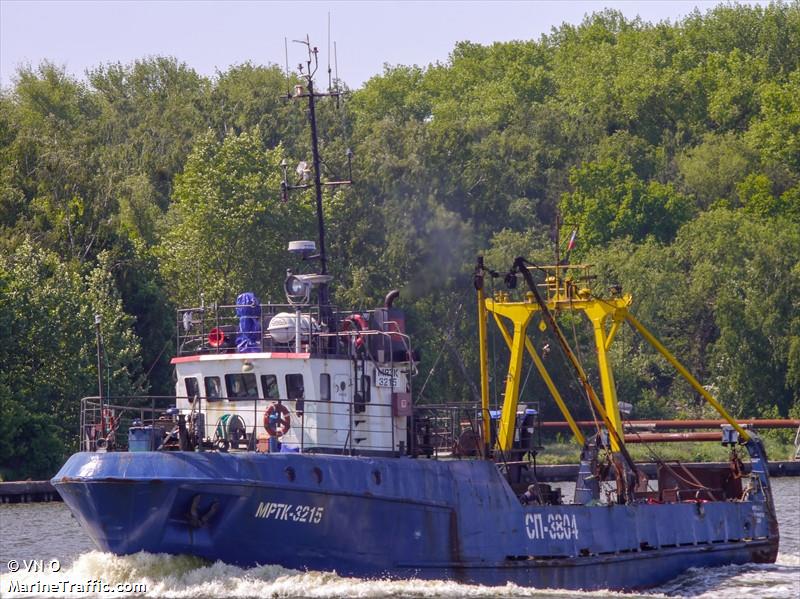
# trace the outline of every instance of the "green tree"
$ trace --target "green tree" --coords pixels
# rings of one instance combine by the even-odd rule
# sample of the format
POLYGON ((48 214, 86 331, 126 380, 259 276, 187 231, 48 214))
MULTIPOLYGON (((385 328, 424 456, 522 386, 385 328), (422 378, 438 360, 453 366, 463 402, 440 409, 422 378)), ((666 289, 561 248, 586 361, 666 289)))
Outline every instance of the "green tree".
POLYGON ((706 134, 701 143, 678 154, 676 161, 683 188, 695 197, 697 205, 702 210, 708 209, 717 202, 726 203, 731 206, 736 206, 735 193, 736 185, 749 175, 757 166, 758 154, 734 133, 727 134, 706 134))
POLYGON ((570 181, 575 189, 572 193, 563 195, 561 207, 565 222, 576 223, 579 228, 582 242, 590 247, 602 244, 614 238, 628 236, 635 240, 641 240, 650 235, 663 242, 672 239, 680 226, 692 217, 692 204, 689 198, 677 192, 671 184, 663 184, 656 181, 645 182, 637 177, 630 163, 605 160, 586 164, 571 171, 570 181))
POLYGON ((7 325, 0 330, 0 390, 4 414, 0 431, 0 446, 5 449, 0 467, 5 476, 51 476, 63 461, 67 452, 77 448, 80 397, 97 394, 97 379, 94 324, 94 314, 101 314, 108 372, 104 374, 110 395, 127 395, 141 391, 143 386, 138 339, 131 330, 132 318, 124 313, 105 255, 101 255, 99 264, 83 276, 74 265, 60 261, 54 253, 35 248, 29 240, 24 240, 13 254, 0 257, 0 321, 7 325))
MULTIPOLYGON (((103 65, 88 72, 88 77, 100 111, 96 121, 97 133, 103 141, 97 147, 98 159, 113 189, 134 186, 134 200, 141 204, 145 200, 165 211, 169 203, 174 175, 179 172, 192 146, 195 135, 210 125, 206 115, 208 108, 209 82, 183 63, 171 57, 153 57, 124 65, 119 63, 103 65), (127 179, 138 176, 147 176, 147 186, 127 179)), ((148 206, 139 209, 147 212, 148 206)))
MULTIPOLYGON (((791 304, 799 283, 797 264, 800 257, 800 232, 782 219, 764 219, 742 211, 719 209, 704 214, 681 228, 673 245, 666 246, 650 241, 640 244, 621 242, 593 252, 591 259, 599 264, 602 277, 598 284, 619 283, 635 297, 634 312, 719 398, 736 415, 747 418, 776 411, 785 416, 800 397, 794 373, 798 372, 797 347, 798 318, 791 304)), ((675 373, 648 348, 651 357, 641 361, 637 356, 646 352, 646 347, 636 340, 633 351, 626 350, 627 366, 638 363, 640 397, 652 403, 653 396, 669 394, 672 408, 680 413, 700 415, 698 398, 683 382, 676 383, 675 373)))
POLYGON ((760 118, 753 124, 748 134, 756 145, 761 148, 767 158, 786 164, 796 176, 800 175, 800 70, 795 69, 789 76, 787 82, 763 81, 761 92, 762 101, 760 118))
POLYGON ((285 277, 285 257, 288 240, 299 238, 314 222, 308 197, 294 196, 287 202, 282 201, 280 192, 282 148, 270 150, 263 147, 258 130, 230 136, 220 143, 211 132, 201 138, 188 158, 184 172, 177 177, 173 201, 158 253, 164 279, 174 301, 188 305, 197 305, 202 294, 208 303, 231 301, 237 293, 248 290, 257 292, 264 299, 282 297, 282 284, 285 277))

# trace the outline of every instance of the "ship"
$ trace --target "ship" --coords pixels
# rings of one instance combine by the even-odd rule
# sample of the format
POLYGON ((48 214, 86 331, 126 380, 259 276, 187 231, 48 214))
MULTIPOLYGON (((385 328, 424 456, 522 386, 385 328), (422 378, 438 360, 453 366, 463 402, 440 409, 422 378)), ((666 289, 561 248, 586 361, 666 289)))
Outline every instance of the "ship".
POLYGON ((398 290, 389 290, 382 304, 370 310, 341 310, 331 300, 325 245, 315 103, 322 94, 314 90, 316 50, 309 45, 308 69, 291 96, 309 101, 313 161, 303 185, 290 185, 284 170, 283 194, 299 186, 316 192, 318 240, 289 242, 292 264, 284 282, 285 304, 262 303, 254 292, 239 292, 235 303, 180 307, 176 317, 175 396, 119 398, 99 395, 81 399, 80 446, 51 481, 71 511, 98 549, 120 555, 142 552, 193 556, 247 567, 269 564, 363 578, 442 579, 471 584, 583 590, 631 590, 655 587, 691 568, 776 561, 779 535, 764 446, 756 432, 740 425, 659 340, 630 312, 632 297, 616 286, 604 293, 594 288, 590 267, 562 261, 543 267, 521 257, 499 272, 477 258, 473 278, 479 355, 477 401, 417 403, 413 384, 419 363, 398 290), (624 417, 630 406, 618 400, 609 350, 620 328, 628 325, 652 345, 725 420, 718 441, 729 449, 730 462, 722 465, 660 463, 652 481, 629 453, 628 444, 648 437, 627 427, 624 417), (520 402, 526 361, 560 410, 580 451, 580 464, 571 495, 537 478, 539 404, 520 402), (600 393, 561 329, 559 316, 567 312, 585 315, 594 335, 600 393), (573 392, 564 393, 546 367, 542 347, 562 357, 575 382, 573 392), (490 329, 507 350, 505 376, 493 378, 489 366, 490 329), (571 413, 578 401, 588 402, 597 427, 585 435, 571 413), (503 388, 491 396, 490 381, 503 388))

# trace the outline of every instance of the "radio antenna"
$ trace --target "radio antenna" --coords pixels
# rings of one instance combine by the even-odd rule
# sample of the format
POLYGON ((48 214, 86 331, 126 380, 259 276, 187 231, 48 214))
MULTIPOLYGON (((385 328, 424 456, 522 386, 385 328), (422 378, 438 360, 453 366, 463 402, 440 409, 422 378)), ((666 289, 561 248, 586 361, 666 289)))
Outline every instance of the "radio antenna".
POLYGON ((285 36, 284 40, 285 44, 285 70, 286 76, 287 94, 288 98, 291 94, 291 82, 289 73, 288 50, 288 40, 285 36))
POLYGON ((337 108, 339 108, 340 93, 340 89, 339 84, 340 86, 338 71, 338 58, 337 45, 335 40, 334 43, 334 62, 335 72, 336 90, 337 94, 336 96, 337 108))
MULTIPOLYGON (((327 55, 328 65, 327 70, 329 83, 328 86, 328 91, 331 92, 332 88, 331 73, 332 75, 331 62, 331 16, 329 11, 328 13, 328 28, 327 32, 328 36, 328 50, 327 55)), ((337 98, 337 107, 338 105, 338 96, 337 98)))

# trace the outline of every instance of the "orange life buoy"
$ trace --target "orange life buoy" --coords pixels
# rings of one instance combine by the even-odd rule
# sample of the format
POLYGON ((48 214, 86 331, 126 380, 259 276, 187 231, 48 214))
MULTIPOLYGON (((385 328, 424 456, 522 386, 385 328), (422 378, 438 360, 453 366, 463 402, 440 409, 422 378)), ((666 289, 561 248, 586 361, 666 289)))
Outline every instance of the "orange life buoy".
POLYGON ((222 346, 225 341, 225 335, 223 330, 219 327, 215 327, 211 329, 208 335, 208 342, 211 347, 218 348, 222 346))
POLYGON ((349 331, 354 324, 355 324, 354 328, 356 332, 356 336, 354 342, 355 349, 360 350, 364 347, 364 339, 360 332, 368 330, 368 325, 364 318, 359 314, 354 314, 344 319, 343 323, 345 331, 349 331))
POLYGON ((278 438, 286 434, 290 428, 290 412, 284 405, 277 403, 272 403, 265 412, 263 422, 264 428, 270 436, 278 438))

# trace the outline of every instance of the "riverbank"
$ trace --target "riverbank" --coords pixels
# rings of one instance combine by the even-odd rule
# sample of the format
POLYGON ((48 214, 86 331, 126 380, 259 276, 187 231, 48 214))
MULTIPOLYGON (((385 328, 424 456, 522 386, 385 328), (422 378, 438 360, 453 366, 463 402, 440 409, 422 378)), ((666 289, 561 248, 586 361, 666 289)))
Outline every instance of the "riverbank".
POLYGON ((15 481, 11 482, 0 482, 0 503, 34 503, 41 502, 62 501, 61 497, 49 481, 15 481))

